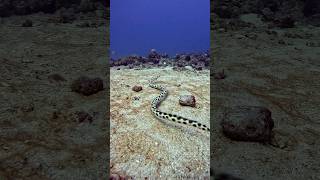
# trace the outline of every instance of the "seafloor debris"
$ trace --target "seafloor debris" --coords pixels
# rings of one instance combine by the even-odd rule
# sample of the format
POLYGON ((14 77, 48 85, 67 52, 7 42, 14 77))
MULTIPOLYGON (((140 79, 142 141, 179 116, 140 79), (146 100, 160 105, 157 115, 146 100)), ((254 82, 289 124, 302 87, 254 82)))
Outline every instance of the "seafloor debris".
POLYGON ((179 102, 180 104, 184 106, 188 106, 195 107, 196 103, 195 97, 192 95, 182 95, 181 97, 180 95, 179 102))
POLYGON ((111 67, 116 66, 124 66, 130 69, 136 68, 147 68, 156 66, 159 67, 164 67, 168 66, 177 67, 182 67, 189 66, 197 70, 209 69, 210 62, 211 60, 208 52, 200 53, 194 53, 178 54, 173 57, 169 57, 166 53, 162 54, 157 53, 155 50, 151 50, 147 57, 137 56, 129 56, 121 58, 117 60, 113 60, 110 65, 111 67))
POLYGON ((22 104, 20 108, 21 111, 25 113, 33 111, 35 109, 35 105, 31 102, 31 103, 22 104))
POLYGON ((239 178, 227 173, 221 173, 215 176, 215 180, 244 180, 240 178, 239 178))
POLYGON ((83 77, 80 77, 73 82, 71 86, 72 91, 82 94, 86 96, 88 96, 96 93, 103 90, 104 89, 103 84, 103 82, 101 78, 90 78, 85 76, 81 76, 83 77))
POLYGON ((226 136, 234 140, 247 141, 251 141, 270 142, 272 135, 272 130, 274 126, 274 123, 272 119, 270 110, 264 107, 254 106, 237 106, 230 109, 225 113, 221 123, 223 132, 226 136))
POLYGON ((65 81, 67 80, 62 76, 59 74, 55 73, 50 75, 49 74, 48 78, 50 82, 54 82, 65 81))
POLYGON ((295 20, 291 17, 283 17, 285 18, 281 18, 279 19, 274 21, 275 25, 281 28, 293 28, 295 25, 295 20))
POLYGON ((221 79, 225 79, 226 77, 225 72, 224 74, 224 69, 221 69, 223 70, 214 74, 214 78, 220 80, 221 79))
POLYGON ((205 66, 206 66, 204 62, 200 62, 198 63, 194 66, 194 70, 195 69, 199 71, 205 68, 205 66))
POLYGON ((32 27, 33 26, 33 22, 30 20, 28 19, 26 20, 22 23, 22 27, 32 27))
POLYGON ((138 86, 136 84, 133 88, 132 86, 132 90, 136 92, 138 92, 142 90, 142 86, 138 86))
POLYGON ((88 113, 84 111, 78 111, 75 113, 77 116, 78 122, 81 123, 85 121, 89 121, 87 122, 92 123, 93 119, 93 117, 88 113))
POLYGON ((149 54, 148 57, 148 58, 153 59, 160 59, 161 57, 161 55, 157 53, 155 49, 151 49, 149 54))

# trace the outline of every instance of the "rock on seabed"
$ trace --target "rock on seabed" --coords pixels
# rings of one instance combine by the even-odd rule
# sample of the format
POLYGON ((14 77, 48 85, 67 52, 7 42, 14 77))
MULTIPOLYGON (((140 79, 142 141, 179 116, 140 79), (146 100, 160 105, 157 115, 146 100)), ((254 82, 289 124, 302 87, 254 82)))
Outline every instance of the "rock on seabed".
POLYGON ((227 112, 225 114, 221 123, 224 134, 228 137, 234 140, 247 141, 263 141, 263 142, 271 140, 271 136, 272 128, 274 127, 274 123, 272 119, 270 110, 264 107, 252 106, 238 106, 232 108, 227 112))

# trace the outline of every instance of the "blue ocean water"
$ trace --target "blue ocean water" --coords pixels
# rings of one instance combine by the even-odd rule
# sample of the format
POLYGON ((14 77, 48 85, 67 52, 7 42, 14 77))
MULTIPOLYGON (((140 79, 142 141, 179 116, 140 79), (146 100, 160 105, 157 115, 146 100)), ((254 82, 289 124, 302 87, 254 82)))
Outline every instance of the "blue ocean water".
POLYGON ((201 52, 209 50, 210 44, 210 0, 111 0, 110 9, 110 48, 111 58, 116 59, 124 56, 133 55, 146 56, 150 51, 150 49, 156 49, 157 52, 169 54, 167 55, 172 56, 178 53, 184 53, 201 52))

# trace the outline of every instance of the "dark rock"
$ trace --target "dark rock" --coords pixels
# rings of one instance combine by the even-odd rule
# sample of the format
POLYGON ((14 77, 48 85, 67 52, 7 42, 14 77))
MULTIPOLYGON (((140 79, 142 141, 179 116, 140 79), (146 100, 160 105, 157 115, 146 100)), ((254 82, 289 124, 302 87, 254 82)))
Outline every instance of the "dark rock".
POLYGON ((179 62, 176 63, 176 66, 179 67, 184 67, 184 63, 179 61, 179 62))
POLYGON ((191 59, 191 58, 188 54, 185 58, 186 61, 190 61, 191 59))
POLYGON ((205 67, 205 63, 203 62, 198 62, 197 64, 193 66, 194 69, 199 70, 203 70, 205 67))
POLYGON ((52 74, 48 76, 48 78, 50 82, 54 82, 55 80, 55 82, 62 81, 66 81, 66 79, 59 74, 55 74, 57 73, 53 74, 52 74))
POLYGON ((93 117, 88 113, 84 111, 79 111, 75 113, 77 116, 78 122, 81 123, 85 121, 89 121, 87 122, 92 123, 93 119, 93 117))
POLYGON ((139 57, 135 56, 130 56, 122 58, 121 58, 115 61, 112 61, 110 65, 111 66, 126 66, 130 64, 132 64, 139 60, 139 57))
POLYGON ((134 86, 132 89, 133 91, 138 92, 142 90, 142 86, 134 86))
POLYGON ((224 72, 224 68, 221 72, 215 73, 214 74, 214 79, 220 80, 221 79, 225 79, 226 77, 225 73, 224 72))
POLYGON ((21 105, 20 110, 25 113, 27 113, 33 111, 34 111, 35 107, 33 103, 29 103, 21 105))
POLYGON ((203 67, 201 66, 196 66, 195 69, 199 71, 203 70, 203 67))
POLYGON ((295 20, 293 18, 289 17, 284 17, 286 18, 282 18, 278 20, 275 20, 275 25, 281 28, 293 28, 295 24, 295 20))
POLYGON ((238 106, 230 109, 225 113, 223 118, 221 122, 222 129, 225 136, 231 138, 229 139, 244 141, 253 141, 266 142, 270 142, 272 135, 272 130, 274 126, 274 123, 272 119, 270 110, 264 107, 252 106, 238 106))
POLYGON ((221 174, 217 174, 215 177, 215 180, 242 180, 244 179, 238 178, 230 174, 226 173, 219 173, 221 174))
POLYGON ((286 44, 284 40, 283 39, 279 39, 278 42, 280 44, 285 45, 286 44))
POLYGON ((103 90, 103 83, 102 79, 98 78, 91 78, 83 76, 73 82, 71 86, 72 91, 82 94, 86 96, 88 96, 96 93, 103 90))
POLYGON ((148 62, 148 58, 143 57, 139 57, 138 61, 142 64, 148 62))
POLYGON ((180 105, 187 106, 195 107, 196 103, 195 97, 192 95, 182 95, 184 96, 180 96, 179 101, 180 105))
POLYGON ((154 64, 159 64, 160 60, 160 59, 155 58, 151 58, 150 61, 154 64))
POLYGON ((58 119, 61 114, 61 112, 59 111, 54 111, 53 113, 52 111, 52 115, 51 118, 54 119, 58 119))
POLYGON ((194 66, 198 64, 199 60, 195 58, 193 58, 188 62, 186 62, 188 66, 189 65, 194 66))
POLYGON ((207 58, 204 54, 203 56, 199 56, 198 58, 199 62, 206 62, 207 60, 207 58))
POLYGON ((161 57, 161 55, 157 53, 155 49, 151 49, 149 54, 148 57, 150 59, 160 59, 161 57))
POLYGON ((32 27, 33 26, 33 22, 30 20, 28 19, 26 20, 22 23, 22 27, 32 27))

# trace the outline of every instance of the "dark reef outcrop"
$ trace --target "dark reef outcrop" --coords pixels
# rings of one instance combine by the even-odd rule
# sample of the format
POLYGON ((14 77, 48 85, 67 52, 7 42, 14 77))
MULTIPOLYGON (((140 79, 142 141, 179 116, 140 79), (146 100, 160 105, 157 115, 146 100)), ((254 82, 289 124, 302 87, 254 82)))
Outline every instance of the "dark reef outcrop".
POLYGON ((139 68, 160 67, 171 66, 175 68, 176 69, 182 69, 187 66, 189 66, 196 70, 198 70, 209 69, 210 63, 210 57, 209 52, 189 53, 185 53, 177 54, 173 57, 170 57, 166 54, 160 54, 154 50, 151 50, 147 57, 139 56, 128 56, 117 59, 119 60, 114 60, 110 61, 110 65, 111 67, 118 66, 124 66, 131 69, 136 67, 139 68))
POLYGON ((110 7, 110 1, 98 0, 0 0, 0 17, 7 17, 13 15, 24 15, 41 12, 46 13, 53 13, 57 11, 58 9, 63 8, 72 8, 77 12, 87 12, 94 11, 98 9, 102 6, 106 8, 110 7))
MULTIPOLYGON (((265 21, 273 23, 277 26, 283 28, 294 27, 291 25, 297 22, 309 22, 314 25, 319 25, 316 23, 320 18, 320 1, 316 0, 252 0, 219 0, 217 1, 211 1, 211 17, 212 17, 211 21, 213 24, 226 23, 224 20, 227 19, 237 19, 242 15, 252 13, 260 15, 263 19, 265 21), (280 23, 284 21, 284 23, 280 23)), ((216 27, 220 25, 212 25, 216 27)))

